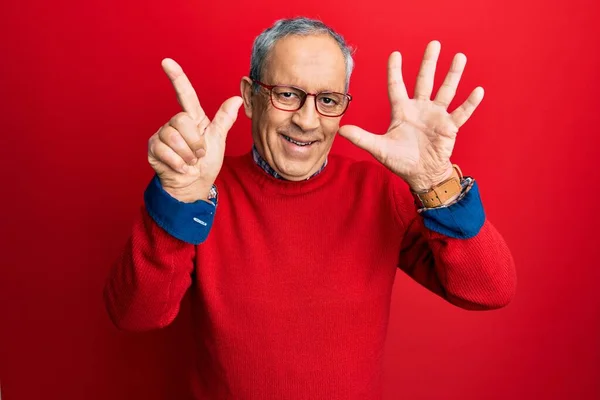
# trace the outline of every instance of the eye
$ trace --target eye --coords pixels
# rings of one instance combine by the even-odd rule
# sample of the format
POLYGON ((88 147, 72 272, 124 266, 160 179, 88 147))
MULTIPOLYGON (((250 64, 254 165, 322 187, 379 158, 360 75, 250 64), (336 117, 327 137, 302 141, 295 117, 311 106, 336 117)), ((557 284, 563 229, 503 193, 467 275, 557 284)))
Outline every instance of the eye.
POLYGON ((293 88, 285 87, 278 87, 273 90, 274 95, 275 93, 279 99, 284 100, 294 100, 301 97, 299 93, 295 90, 293 88))
POLYGON ((322 97, 321 96, 320 100, 324 105, 333 106, 338 104, 338 102, 334 99, 330 97, 324 97, 326 96, 322 97))

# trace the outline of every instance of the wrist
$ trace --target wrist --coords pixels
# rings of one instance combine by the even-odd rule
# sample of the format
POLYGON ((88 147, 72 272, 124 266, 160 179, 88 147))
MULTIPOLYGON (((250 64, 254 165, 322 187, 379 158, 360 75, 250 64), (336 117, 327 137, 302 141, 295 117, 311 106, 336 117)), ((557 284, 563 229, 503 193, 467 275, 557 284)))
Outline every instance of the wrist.
POLYGON ((430 174, 426 176, 422 176, 412 179, 406 181, 412 191, 416 193, 424 193, 429 191, 434 187, 439 185, 447 180, 452 176, 453 172, 453 166, 450 164, 443 172, 430 174))
POLYGON ((212 183, 208 184, 199 182, 190 185, 184 188, 174 188, 166 186, 163 186, 163 189, 171 196, 177 200, 184 203, 193 203, 199 200, 202 200, 207 202, 212 203, 209 199, 209 195, 212 187, 212 183))
POLYGON ((410 187, 416 204, 419 209, 424 208, 433 208, 448 205, 459 198, 463 188, 462 183, 463 176, 461 170, 457 165, 453 165, 449 176, 444 178, 440 183, 433 184, 430 188, 420 191, 415 190, 413 186, 410 187))

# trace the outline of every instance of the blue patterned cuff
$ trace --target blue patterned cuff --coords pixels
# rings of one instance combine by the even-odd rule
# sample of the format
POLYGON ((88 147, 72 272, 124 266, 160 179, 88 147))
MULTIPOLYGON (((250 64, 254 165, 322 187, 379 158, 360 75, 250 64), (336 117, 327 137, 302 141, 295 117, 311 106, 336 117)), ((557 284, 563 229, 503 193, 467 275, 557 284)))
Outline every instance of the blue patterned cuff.
POLYGON ((216 209, 216 205, 200 200, 193 203, 183 203, 174 198, 163 189, 156 174, 149 184, 144 194, 145 205, 149 214, 154 221, 169 234, 185 242, 196 245, 205 241, 211 229, 216 209))
POLYGON ((476 236, 479 232, 485 221, 485 215, 477 184, 475 180, 466 194, 460 200, 449 206, 437 208, 430 208, 420 212, 424 219, 424 224, 428 229, 453 238, 466 239, 476 236))

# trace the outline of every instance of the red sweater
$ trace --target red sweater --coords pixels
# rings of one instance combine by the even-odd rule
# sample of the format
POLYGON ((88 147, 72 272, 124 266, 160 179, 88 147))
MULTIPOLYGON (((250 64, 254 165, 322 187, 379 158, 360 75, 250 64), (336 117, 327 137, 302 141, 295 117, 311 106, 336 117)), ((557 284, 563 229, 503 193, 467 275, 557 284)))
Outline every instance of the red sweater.
POLYGON ((216 184, 219 189, 218 206, 211 232, 205 242, 197 246, 183 242, 169 235, 152 220, 144 209, 134 226, 131 238, 122 256, 113 269, 105 290, 106 305, 112 320, 121 329, 136 331, 164 327, 176 317, 184 293, 192 286, 194 336, 198 345, 191 387, 197 399, 273 400, 328 399, 361 400, 380 399, 382 391, 382 362, 392 289, 396 272, 400 269, 433 292, 459 307, 477 310, 498 308, 508 303, 513 295, 515 284, 514 263, 505 242, 487 220, 477 235, 470 239, 453 239, 426 229, 405 183, 381 166, 372 162, 357 162, 332 154, 324 171, 308 181, 292 182, 274 179, 257 166, 249 154, 239 157, 227 157, 216 184))

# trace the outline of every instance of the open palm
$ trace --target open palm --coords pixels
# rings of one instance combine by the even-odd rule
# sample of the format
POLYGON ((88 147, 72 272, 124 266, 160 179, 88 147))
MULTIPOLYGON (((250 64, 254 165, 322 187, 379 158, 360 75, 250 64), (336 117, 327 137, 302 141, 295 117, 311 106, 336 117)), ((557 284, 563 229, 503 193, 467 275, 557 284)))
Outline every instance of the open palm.
POLYGON ((426 190, 448 178, 452 172, 452 166, 450 160, 459 128, 468 120, 483 98, 484 92, 480 86, 474 89, 466 101, 451 113, 447 112, 449 105, 453 99, 466 64, 466 57, 460 53, 455 55, 450 69, 434 100, 431 100, 436 66, 441 47, 439 41, 432 41, 427 46, 416 83, 414 99, 409 98, 403 79, 401 69, 402 58, 399 52, 391 53, 388 63, 388 94, 392 112, 390 125, 385 135, 375 135, 355 126, 347 125, 340 128, 339 133, 357 145, 370 153, 385 166, 403 179, 416 191, 426 190))

